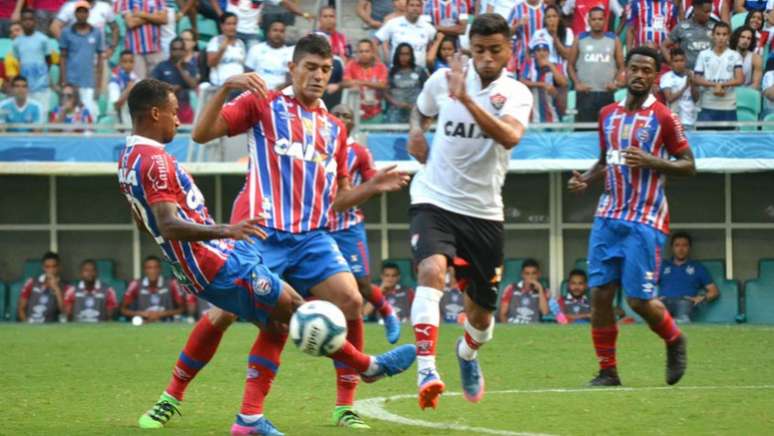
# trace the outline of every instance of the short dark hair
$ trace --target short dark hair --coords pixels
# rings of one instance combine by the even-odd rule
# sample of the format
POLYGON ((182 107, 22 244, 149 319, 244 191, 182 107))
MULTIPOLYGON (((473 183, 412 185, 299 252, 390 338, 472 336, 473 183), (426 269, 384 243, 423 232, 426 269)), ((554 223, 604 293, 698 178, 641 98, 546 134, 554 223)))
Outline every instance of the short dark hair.
POLYGON ((689 246, 692 246, 692 238, 689 233, 682 231, 678 232, 676 232, 672 235, 670 243, 670 246, 674 244, 676 240, 680 239, 684 239, 688 241, 689 246))
POLYGON ((540 270, 540 266, 537 260, 536 260, 532 258, 528 258, 523 261, 521 268, 522 271, 528 267, 534 267, 540 270))
POLYGON ((682 48, 678 47, 675 47, 670 50, 670 57, 673 58, 677 56, 687 57, 686 56, 685 52, 682 48))
POLYGON ((22 81, 28 84, 28 81, 26 77, 21 75, 17 75, 11 80, 11 84, 12 86, 16 84, 18 82, 22 81))
POLYGON ((238 19, 238 17, 235 13, 229 12, 224 12, 219 18, 219 23, 222 24, 229 18, 233 17, 238 19))
POLYGON ((334 6, 330 5, 325 5, 321 7, 320 8, 318 11, 318 16, 322 14, 322 12, 326 10, 330 10, 334 11, 334 13, 336 12, 336 8, 334 6))
POLYGON ((571 270, 568 276, 568 280, 575 276, 582 276, 584 280, 587 280, 587 274, 584 270, 575 268, 577 269, 575 269, 571 270))
POLYGON ((129 93, 128 104, 131 118, 136 119, 141 115, 148 111, 153 107, 159 107, 167 103, 169 98, 169 94, 174 92, 170 84, 154 79, 143 79, 136 84, 129 93))
POLYGON ((27 14, 32 14, 34 19, 38 18, 35 15, 35 10, 27 7, 26 7, 22 9, 20 13, 20 16, 27 14))
POLYGON ((90 264, 90 265, 94 266, 95 270, 97 267, 97 265, 95 260, 90 258, 84 260, 80 263, 80 267, 82 268, 85 266, 90 264))
POLYGON ((320 35, 314 34, 308 34, 300 39, 296 45, 293 54, 293 62, 297 63, 306 55, 317 55, 323 58, 328 59, 333 57, 330 44, 326 38, 320 35))
POLYGON ((134 54, 131 50, 125 49, 121 51, 119 55, 119 59, 124 56, 126 55, 130 55, 134 56, 134 54))
POLYGON ((486 36, 490 36, 496 34, 502 34, 509 40, 511 36, 511 30, 506 21, 501 15, 493 13, 487 13, 476 16, 470 29, 469 38, 472 39, 475 35, 486 36))
POLYGON ((382 272, 388 269, 393 269, 397 270, 400 275, 400 270, 399 266, 395 263, 394 262, 386 261, 387 262, 383 262, 381 270, 382 272))
POLYGON ((635 48, 629 51, 626 56, 625 60, 625 64, 628 65, 633 56, 638 55, 652 58, 655 62, 656 66, 656 71, 659 71, 661 68, 661 58, 659 52, 654 48, 642 45, 635 48))
POLYGON ((185 44, 181 37, 177 36, 171 40, 169 44, 169 48, 171 52, 172 45, 176 43, 179 43, 183 44, 183 48, 185 49, 185 44))
POLYGON ((710 0, 695 0, 691 3, 694 7, 701 6, 705 4, 709 4, 713 2, 710 0))
POLYGON ((41 263, 43 263, 48 260, 56 260, 58 264, 59 263, 61 262, 60 256, 55 252, 51 251, 47 251, 42 257, 41 259, 41 263))
POLYGON ((161 259, 158 256, 154 255, 148 255, 143 261, 143 265, 148 262, 150 261, 154 261, 160 264, 161 263, 161 259))
POLYGON ((729 24, 723 21, 719 21, 715 23, 715 24, 712 31, 714 35, 714 33, 715 31, 720 28, 725 28, 730 32, 731 32, 731 28, 729 24))
POLYGON ((373 48, 374 48, 374 44, 373 40, 367 38, 363 38, 359 40, 358 39, 357 45, 364 44, 368 44, 373 48))
POLYGON ((605 9, 599 6, 594 6, 596 7, 591 8, 588 13, 589 18, 591 14, 595 12, 600 12, 604 14, 606 14, 607 13, 605 9))

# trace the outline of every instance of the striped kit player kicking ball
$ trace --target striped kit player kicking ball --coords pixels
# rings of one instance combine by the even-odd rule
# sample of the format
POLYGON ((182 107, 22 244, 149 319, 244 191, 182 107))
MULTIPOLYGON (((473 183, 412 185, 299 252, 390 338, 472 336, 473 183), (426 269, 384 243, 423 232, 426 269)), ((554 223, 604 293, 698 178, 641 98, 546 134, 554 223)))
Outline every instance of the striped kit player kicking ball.
POLYGON ((443 295, 447 266, 453 261, 460 288, 464 290, 465 335, 457 341, 456 353, 459 361, 464 397, 477 403, 484 395, 484 380, 477 358, 477 350, 493 336, 495 310, 503 261, 504 216, 501 192, 509 161, 510 150, 519 143, 528 124, 532 103, 531 93, 524 85, 506 75, 505 68, 511 57, 511 34, 507 22, 497 14, 482 14, 476 18, 470 30, 470 42, 473 58, 469 62, 457 54, 450 63, 450 68, 439 69, 426 82, 412 113, 409 137, 409 152, 425 166, 416 174, 411 186, 410 228, 411 244, 419 281, 411 311, 417 348, 419 408, 436 407, 445 386, 436 370, 435 355, 439 321, 439 303, 443 295), (431 150, 424 137, 433 117, 437 117, 437 126, 431 150))

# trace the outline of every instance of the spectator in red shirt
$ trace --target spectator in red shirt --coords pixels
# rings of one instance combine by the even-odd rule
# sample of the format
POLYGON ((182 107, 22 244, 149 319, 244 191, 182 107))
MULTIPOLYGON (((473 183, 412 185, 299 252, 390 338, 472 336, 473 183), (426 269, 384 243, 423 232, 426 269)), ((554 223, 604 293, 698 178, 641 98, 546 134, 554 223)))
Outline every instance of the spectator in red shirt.
POLYGON ((361 122, 368 123, 381 123, 383 118, 382 106, 384 97, 384 92, 387 88, 387 80, 388 72, 387 68, 376 56, 376 52, 373 42, 368 39, 363 39, 358 42, 356 59, 349 61, 345 67, 342 87, 347 88, 359 88, 361 104, 360 103, 361 122))
POLYGON ((326 36, 331 46, 333 55, 338 56, 346 63, 351 55, 351 47, 348 42, 346 36, 342 33, 336 30, 337 25, 336 16, 336 9, 331 6, 323 6, 319 12, 317 33, 326 36))
POLYGON ((76 288, 71 288, 65 293, 64 306, 65 312, 69 321, 86 322, 94 323, 113 320, 118 304, 114 290, 97 279, 97 266, 94 260, 88 259, 81 262, 80 273, 81 279, 76 288))
POLYGON ((64 311, 64 297, 72 287, 64 283, 61 278, 60 258, 56 253, 46 252, 41 261, 43 273, 36 278, 29 278, 22 288, 18 303, 17 316, 19 321, 33 323, 56 322, 64 311))
POLYGON ((166 321, 172 321, 175 316, 180 316, 185 308, 185 300, 179 289, 176 281, 163 277, 161 273, 161 260, 155 256, 148 256, 143 263, 144 277, 130 283, 121 305, 121 314, 129 319, 139 315, 145 322, 166 321))

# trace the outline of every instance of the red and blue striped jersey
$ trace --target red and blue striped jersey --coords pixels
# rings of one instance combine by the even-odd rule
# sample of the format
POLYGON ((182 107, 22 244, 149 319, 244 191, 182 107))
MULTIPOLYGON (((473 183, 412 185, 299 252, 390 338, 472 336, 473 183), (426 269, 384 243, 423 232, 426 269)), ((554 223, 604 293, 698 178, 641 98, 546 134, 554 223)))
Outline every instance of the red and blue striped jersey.
POLYGON ((328 227, 331 207, 337 191, 337 179, 348 176, 347 167, 347 132, 342 122, 328 113, 322 105, 314 109, 305 108, 293 95, 291 88, 281 91, 271 91, 264 99, 248 91, 224 106, 220 114, 226 122, 229 136, 247 132, 249 155, 249 165, 245 184, 234 202, 231 220, 237 222, 247 219, 259 219, 262 226, 292 233, 299 233, 328 227))
POLYGON ((632 0, 626 7, 626 18, 629 26, 633 26, 634 34, 634 47, 642 45, 649 44, 659 47, 677 23, 678 15, 678 10, 672 0, 632 0))
POLYGON ((632 148, 639 148, 662 159, 682 153, 689 145, 677 116, 651 95, 639 110, 632 112, 626 110, 623 102, 611 104, 604 107, 600 113, 598 130, 601 151, 606 153, 607 161, 604 192, 601 196, 596 213, 597 217, 625 220, 649 225, 665 233, 669 233, 669 213, 665 190, 665 175, 654 170, 645 168, 630 168, 624 164, 622 151, 632 148))
POLYGON ((177 207, 177 217, 186 222, 203 225, 215 224, 205 205, 204 199, 193 179, 164 149, 163 145, 153 140, 134 135, 128 137, 125 147, 119 156, 118 167, 118 179, 120 187, 136 216, 160 247, 166 259, 172 264, 174 273, 180 285, 190 292, 199 293, 211 283, 221 269, 234 245, 234 241, 230 239, 203 241, 179 241, 166 239, 162 236, 151 209, 152 204, 166 202, 175 203, 177 207))
POLYGON ((464 0, 426 0, 424 6, 423 15, 428 16, 434 26, 452 26, 457 24, 462 20, 468 19, 468 3, 464 0))
MULTIPOLYGON (((353 188, 371 179, 376 172, 373 161, 372 155, 368 148, 355 142, 351 137, 347 139, 348 150, 347 155, 347 167, 350 178, 350 183, 353 188)), ((338 231, 345 230, 364 221, 364 216, 362 210, 358 207, 354 207, 344 212, 338 213, 331 209, 331 215, 328 227, 330 231, 338 231)))
POLYGON ((510 27, 512 28, 523 19, 527 17, 527 22, 525 26, 520 26, 514 34, 513 51, 516 64, 516 71, 520 71, 525 68, 525 64, 529 56, 529 41, 536 32, 544 27, 544 18, 545 6, 542 0, 538 5, 532 6, 525 0, 517 3, 511 11, 508 21, 510 27))
MULTIPOLYGON (((161 52, 161 26, 154 24, 144 24, 132 29, 126 28, 125 41, 125 48, 136 54, 144 54, 161 52)), ((142 12, 153 13, 166 8, 163 0, 116 0, 114 7, 117 14, 142 12)))

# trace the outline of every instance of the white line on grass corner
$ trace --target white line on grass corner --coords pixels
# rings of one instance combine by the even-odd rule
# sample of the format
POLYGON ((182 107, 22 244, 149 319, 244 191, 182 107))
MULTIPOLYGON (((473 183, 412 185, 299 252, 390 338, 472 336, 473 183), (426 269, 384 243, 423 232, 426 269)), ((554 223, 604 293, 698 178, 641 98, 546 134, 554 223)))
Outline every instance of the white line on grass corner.
MULTIPOLYGON (((364 416, 396 424, 437 429, 503 436, 551 436, 550 434, 542 433, 521 432, 478 427, 455 423, 434 422, 400 416, 386 410, 385 406, 388 401, 395 401, 415 398, 417 394, 402 394, 386 397, 377 397, 356 401, 355 408, 364 416)), ((653 391, 668 391, 672 390, 683 391, 722 390, 755 390, 774 389, 774 385, 744 385, 742 386, 694 386, 672 387, 667 386, 639 387, 591 388, 557 388, 535 389, 524 389, 488 391, 488 395, 513 394, 539 394, 562 393, 607 393, 653 391)), ((461 392, 447 392, 442 396, 461 396, 461 392)))

